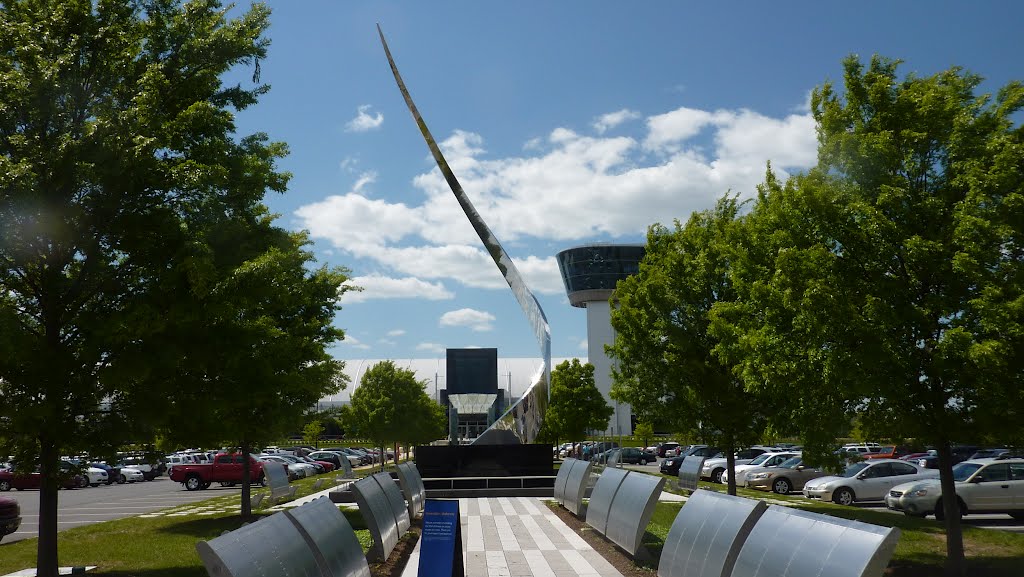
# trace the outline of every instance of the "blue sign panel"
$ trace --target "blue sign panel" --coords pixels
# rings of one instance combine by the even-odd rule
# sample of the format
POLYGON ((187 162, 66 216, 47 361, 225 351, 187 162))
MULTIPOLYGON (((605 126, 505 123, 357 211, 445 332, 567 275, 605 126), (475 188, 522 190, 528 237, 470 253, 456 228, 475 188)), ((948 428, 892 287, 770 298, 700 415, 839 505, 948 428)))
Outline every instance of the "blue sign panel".
POLYGON ((464 573, 459 505, 458 500, 443 500, 427 499, 424 504, 418 575, 425 577, 464 577, 464 573))

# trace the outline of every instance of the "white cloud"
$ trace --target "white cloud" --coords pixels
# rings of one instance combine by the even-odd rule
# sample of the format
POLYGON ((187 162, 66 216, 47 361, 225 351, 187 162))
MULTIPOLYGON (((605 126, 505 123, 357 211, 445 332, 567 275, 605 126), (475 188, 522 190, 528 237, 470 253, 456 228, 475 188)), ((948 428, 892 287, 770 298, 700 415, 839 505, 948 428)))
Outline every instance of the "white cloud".
POLYGON ((414 348, 418 351, 424 351, 436 354, 444 354, 446 350, 446 346, 436 343, 424 342, 419 344, 414 348))
POLYGON ((696 135, 706 126, 710 123, 713 117, 711 113, 701 110, 683 107, 660 115, 652 116, 647 119, 648 135, 644 143, 645 148, 657 150, 670 144, 689 139, 696 135))
POLYGON ((414 298, 432 300, 445 300, 454 298, 454 293, 446 289, 443 283, 430 283, 413 277, 395 278, 378 275, 371 275, 350 278, 345 284, 362 288, 362 291, 348 291, 342 297, 342 303, 349 304, 378 299, 414 298))
POLYGON ((588 339, 584 338, 585 339, 580 339, 578 346, 579 349, 585 352, 588 352, 589 344, 589 343, 588 339))
POLYGON ((368 172, 361 173, 353 187, 353 192, 360 193, 367 185, 375 182, 377 177, 376 171, 368 171, 368 172))
POLYGON ((339 343, 350 347, 362 350, 366 350, 371 348, 370 346, 362 342, 356 338, 350 335, 345 335, 345 338, 339 343))
MULTIPOLYGON (((769 160, 784 179, 788 170, 802 170, 815 164, 817 145, 813 119, 807 110, 776 118, 748 110, 706 110, 684 107, 646 118, 645 133, 638 136, 586 136, 569 127, 553 127, 544 139, 531 143, 520 155, 489 157, 481 136, 458 129, 440 143, 446 157, 474 206, 514 258, 530 287, 539 294, 565 293, 553 253, 570 243, 641 236, 651 223, 686 219, 692 211, 707 209, 727 190, 746 198, 753 195, 769 160), (540 246, 538 255, 515 249, 540 246)), ((376 175, 364 171, 351 190, 302 207, 295 212, 302 227, 310 230, 313 238, 328 239, 336 250, 380 265, 382 278, 395 277, 407 290, 400 294, 431 298, 451 298, 444 284, 455 282, 468 287, 504 290, 508 287, 470 225, 440 172, 434 168, 412 178, 412 191, 420 195, 400 194, 407 203, 371 198, 365 193, 376 175)), ((384 280, 347 300, 375 298, 370 293, 388 288, 384 280)), ((609 128, 618 118, 629 119, 628 108, 605 115, 609 128)))
POLYGON ((383 114, 379 112, 371 114, 372 105, 360 105, 357 110, 357 116, 351 120, 346 125, 346 131, 353 132, 364 132, 379 128, 382 124, 384 120, 383 114))
POLYGON ((357 157, 347 156, 339 162, 339 168, 347 172, 353 172, 355 168, 359 161, 357 157))
POLYGON ((396 337, 405 335, 407 331, 403 329, 393 329, 395 330, 391 330, 386 333, 388 337, 396 337))
POLYGON ((378 339, 378 343, 388 346, 395 346, 397 343, 393 340, 385 338, 380 338, 382 339, 378 339))
POLYGON ((439 322, 440 326, 445 327, 469 327, 474 331, 481 332, 493 330, 493 323, 496 319, 495 316, 489 313, 468 308, 464 308, 458 310, 446 312, 440 317, 439 322))
POLYGON ((627 121, 637 119, 641 117, 640 113, 627 109, 623 109, 618 111, 600 116, 592 125, 599 134, 603 134, 608 130, 617 126, 627 121))

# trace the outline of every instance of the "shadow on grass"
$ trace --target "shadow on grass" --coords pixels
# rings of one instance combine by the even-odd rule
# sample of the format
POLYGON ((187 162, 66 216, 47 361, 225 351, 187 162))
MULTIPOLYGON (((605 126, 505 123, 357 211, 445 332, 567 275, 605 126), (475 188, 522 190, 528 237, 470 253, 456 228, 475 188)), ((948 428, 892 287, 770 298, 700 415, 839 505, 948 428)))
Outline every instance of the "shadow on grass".
POLYGON ((213 539, 225 531, 233 531, 239 528, 246 522, 253 522, 263 517, 271 515, 269 513, 259 512, 246 519, 238 515, 184 519, 178 522, 170 523, 157 529, 158 532, 195 537, 199 539, 213 539))

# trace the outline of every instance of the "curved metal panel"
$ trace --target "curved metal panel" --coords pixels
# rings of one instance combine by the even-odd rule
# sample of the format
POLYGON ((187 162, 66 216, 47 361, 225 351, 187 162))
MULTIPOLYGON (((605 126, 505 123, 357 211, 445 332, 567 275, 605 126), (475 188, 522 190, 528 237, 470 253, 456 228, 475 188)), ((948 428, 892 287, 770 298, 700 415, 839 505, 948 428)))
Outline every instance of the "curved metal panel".
POLYGON ((553 493, 553 497, 559 504, 564 506, 564 501, 566 485, 570 472, 577 462, 575 458, 566 458, 560 467, 556 476, 553 493))
POLYGON ((679 489, 688 490, 692 492, 697 490, 700 477, 700 473, 705 457, 693 456, 685 457, 679 469, 678 478, 679 489))
MULTIPOLYGON (((551 358, 550 345, 550 328, 545 315, 536 298, 526 284, 511 258, 470 201, 447 162, 414 103, 400 75, 379 25, 378 32, 393 75, 405 101, 442 174, 484 246, 506 281, 532 328, 540 349, 542 361, 540 381, 544 383, 545 405, 538 408, 541 417, 546 406, 547 394, 547 385, 550 381, 551 358)), ((539 422, 535 425, 524 422, 522 431, 525 442, 533 442, 540 427, 539 422)), ((519 403, 527 400, 526 394, 519 403)), ((523 413, 529 413, 524 408, 523 413)))
POLYGON ((367 556, 372 560, 386 560, 398 543, 399 535, 397 523, 391 504, 377 480, 371 476, 359 480, 352 484, 352 492, 361 513, 371 534, 373 545, 367 556))
POLYGON ((659 563, 658 577, 729 577, 741 548, 755 524, 768 507, 763 501, 743 498, 705 490, 697 490, 689 498, 675 519, 666 539, 659 563))
POLYGON ((609 516, 612 504, 618 491, 629 471, 620 469, 606 468, 600 476, 590 498, 587 508, 586 523, 595 528, 602 536, 606 534, 609 516))
POLYGON ((593 465, 591 461, 576 460, 575 464, 571 470, 567 479, 565 489, 563 495, 564 501, 563 506, 573 514, 578 517, 585 511, 585 505, 583 500, 593 469, 593 465))
POLYGON ((329 499, 321 497, 284 513, 296 526, 307 542, 322 572, 325 577, 370 577, 370 571, 359 541, 347 519, 329 499))
POLYGON ((402 491, 408 505, 408 514, 411 519, 416 517, 422 510, 424 502, 424 494, 422 488, 422 482, 417 482, 418 478, 416 467, 411 463, 408 462, 397 465, 397 471, 402 491))
POLYGON ((308 577, 321 575, 320 571, 309 546, 295 525, 282 512, 270 516, 208 541, 199 541, 195 547, 210 577, 308 577))
POLYGON ((288 487, 289 483, 288 477, 283 465, 277 462, 264 462, 263 469, 267 482, 270 487, 272 493, 277 492, 288 487))
POLYGON ((342 473, 341 477, 345 479, 350 479, 355 477, 354 473, 352 468, 351 463, 348 459, 347 455, 341 454, 339 457, 339 462, 341 463, 340 472, 342 473))
POLYGON ((635 555, 640 545, 665 481, 663 477, 631 471, 623 480, 611 504, 607 524, 606 537, 631 555, 635 555))
POLYGON ((736 577, 806 577, 824 575, 831 577, 881 577, 891 558, 899 537, 899 530, 774 505, 769 507, 753 528, 739 553, 732 575, 736 577))
POLYGON ((399 538, 407 532, 411 525, 410 519, 404 498, 401 491, 389 473, 381 472, 372 476, 379 484, 387 499, 394 516, 398 532, 399 538))

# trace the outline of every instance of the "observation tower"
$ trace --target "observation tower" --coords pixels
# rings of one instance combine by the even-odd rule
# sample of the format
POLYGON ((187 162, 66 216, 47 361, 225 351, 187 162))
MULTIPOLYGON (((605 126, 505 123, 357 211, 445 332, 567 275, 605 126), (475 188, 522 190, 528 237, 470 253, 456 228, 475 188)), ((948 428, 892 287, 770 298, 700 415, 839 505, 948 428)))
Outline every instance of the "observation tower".
POLYGON ((610 323, 610 300, 618 281, 638 272, 640 263, 645 253, 645 246, 641 244, 589 244, 562 250, 556 257, 571 306, 587 309, 587 323, 588 360, 595 368, 595 384, 615 411, 605 432, 610 435, 632 435, 631 408, 628 404, 618 403, 610 398, 612 360, 604 353, 604 345, 615 344, 615 333, 610 323))

